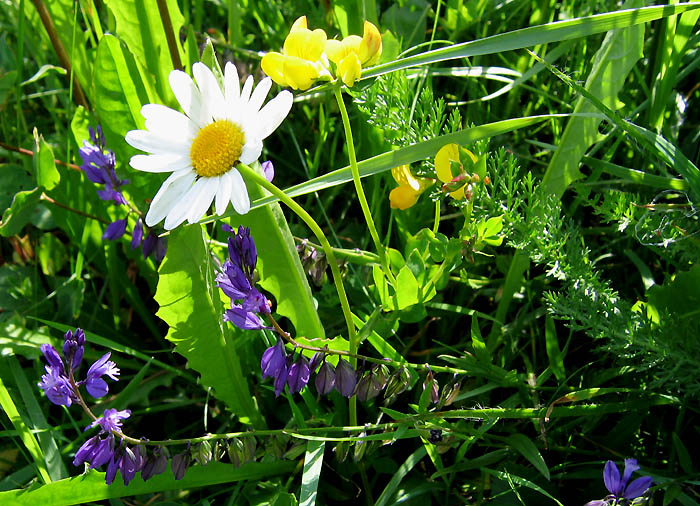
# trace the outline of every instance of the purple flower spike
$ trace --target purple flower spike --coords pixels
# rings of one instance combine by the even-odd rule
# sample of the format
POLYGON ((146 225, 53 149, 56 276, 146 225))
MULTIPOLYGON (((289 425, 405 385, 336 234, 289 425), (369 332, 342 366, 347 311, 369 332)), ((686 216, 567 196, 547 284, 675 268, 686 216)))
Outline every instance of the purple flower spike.
POLYGON ((287 377, 287 381, 291 395, 300 391, 308 384, 310 374, 309 361, 301 355, 298 360, 293 363, 289 369, 287 377))
POLYGON ((105 140, 100 126, 98 126, 96 131, 90 128, 90 137, 91 142, 84 140, 82 149, 78 150, 83 162, 81 168, 85 173, 89 180, 96 184, 104 185, 104 190, 98 190, 98 196, 103 200, 107 201, 111 200, 118 205, 126 204, 120 190, 121 186, 128 184, 128 180, 120 180, 117 176, 115 171, 116 159, 114 153, 110 150, 105 149, 105 140))
POLYGON ((86 380, 84 382, 88 391, 93 397, 98 398, 102 397, 108 393, 108 388, 107 383, 101 378, 104 374, 115 381, 118 381, 119 369, 113 361, 108 360, 111 354, 109 351, 89 367, 86 380))
POLYGON ((351 365, 346 361, 339 357, 339 361, 335 371, 335 388, 344 396, 348 398, 352 396, 357 382, 356 374, 351 365))
POLYGON ((71 371, 74 372, 79 366, 83 358, 85 338, 84 331, 77 327, 74 334, 70 329, 65 333, 64 338, 63 354, 67 364, 70 364, 71 371))
POLYGON ((278 373, 286 365, 286 353, 282 341, 278 338, 277 343, 273 346, 267 348, 263 354, 261 361, 261 368, 263 375, 263 379, 268 378, 277 377, 278 373))
POLYGON ((113 240, 121 238, 124 234, 126 230, 127 220, 126 218, 121 220, 117 220, 109 225, 103 234, 101 239, 113 240))

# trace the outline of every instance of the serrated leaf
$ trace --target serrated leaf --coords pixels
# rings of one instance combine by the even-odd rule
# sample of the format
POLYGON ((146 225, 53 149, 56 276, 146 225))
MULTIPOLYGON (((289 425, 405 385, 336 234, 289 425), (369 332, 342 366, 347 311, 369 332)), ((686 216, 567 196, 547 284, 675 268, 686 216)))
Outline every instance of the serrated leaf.
POLYGON ((229 340, 222 320, 223 310, 218 288, 214 280, 216 273, 205 244, 204 234, 200 225, 181 227, 172 232, 169 241, 167 255, 159 270, 159 279, 155 299, 161 305, 157 315, 170 326, 166 339, 177 345, 175 351, 187 358, 189 367, 200 373, 202 384, 213 388, 216 396, 228 406, 241 422, 259 427, 265 425, 251 395, 236 352, 229 340))
POLYGON ((528 438, 522 434, 513 434, 507 438, 508 444, 517 451, 524 457, 548 480, 550 479, 550 472, 542 456, 534 443, 528 438))

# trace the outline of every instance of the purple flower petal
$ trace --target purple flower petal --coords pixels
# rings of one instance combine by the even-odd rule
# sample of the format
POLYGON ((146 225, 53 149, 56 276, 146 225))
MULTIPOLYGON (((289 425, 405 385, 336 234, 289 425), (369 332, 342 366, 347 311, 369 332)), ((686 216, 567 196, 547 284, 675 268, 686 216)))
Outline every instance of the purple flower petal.
POLYGON ((288 371, 287 380, 291 394, 297 393, 306 386, 309 380, 310 376, 309 362, 305 357, 301 356, 291 366, 288 371))
POLYGON ((263 374, 263 378, 267 378, 276 377, 280 369, 286 365, 286 353, 282 342, 279 338, 276 344, 266 349, 261 359, 261 369, 263 374))
POLYGON ((357 381, 356 373, 350 364, 346 361, 340 358, 335 371, 335 388, 345 397, 351 397, 354 391, 357 381))
POLYGON ((109 391, 107 383, 103 379, 99 378, 90 378, 86 380, 86 388, 88 392, 92 397, 96 398, 100 398, 105 396, 109 391))
POLYGON ((324 362, 319 371, 316 377, 315 381, 315 385, 317 390, 320 395, 326 395, 334 388, 335 384, 335 372, 333 367, 329 362, 324 362))
POLYGON ((231 309, 225 311, 223 319, 225 322, 229 321, 239 328, 246 330, 259 330, 268 328, 263 323, 261 319, 257 315, 242 308, 242 307, 234 305, 231 309))
POLYGON ((653 482, 652 478, 649 476, 645 476, 634 480, 625 488, 623 495, 624 499, 634 499, 641 496, 649 489, 653 482))
POLYGON ((136 249, 141 245, 143 237, 143 221, 139 218, 136 223, 132 232, 131 249, 136 249))
POLYGON ((271 161, 267 160, 267 161, 262 162, 261 167, 263 171, 264 175, 268 182, 270 182, 273 180, 275 172, 274 167, 271 161))
POLYGON ((604 470, 604 482, 606 487, 611 494, 618 496, 621 492, 624 485, 622 484, 619 469, 613 461, 609 460, 606 463, 604 470))
POLYGON ((56 349, 52 346, 48 344, 42 344, 40 348, 45 358, 48 363, 48 367, 56 371, 57 374, 63 375, 65 371, 63 362, 61 358, 56 349))
POLYGON ((630 479, 632 474, 636 471, 640 469, 640 467, 637 462, 637 460, 633 458, 629 458, 624 460, 624 470, 622 480, 623 487, 628 483, 630 479))
POLYGON ((123 236, 126 230, 127 218, 121 220, 117 220, 109 225, 102 236, 102 239, 113 240, 120 238, 123 236))

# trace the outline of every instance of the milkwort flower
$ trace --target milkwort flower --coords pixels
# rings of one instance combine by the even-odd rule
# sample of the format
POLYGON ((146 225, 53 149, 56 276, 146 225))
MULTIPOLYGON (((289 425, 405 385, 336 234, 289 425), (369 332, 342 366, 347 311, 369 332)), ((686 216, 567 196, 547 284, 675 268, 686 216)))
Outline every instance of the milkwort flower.
POLYGON ((150 227, 165 219, 164 227, 169 231, 184 222, 195 223, 204 215, 215 199, 215 214, 222 215, 230 202, 238 214, 246 214, 251 206, 246 186, 236 164, 251 164, 260 157, 264 140, 278 127, 290 111, 293 99, 290 91, 283 91, 262 107, 273 82, 268 78, 262 79, 253 92, 253 79, 250 75, 241 90, 237 69, 233 63, 227 62, 224 72, 222 90, 217 79, 207 66, 199 62, 193 65, 192 71, 195 81, 183 71, 173 70, 169 75, 170 86, 185 114, 159 104, 147 104, 140 110, 144 117, 146 130, 134 130, 126 133, 126 140, 130 145, 147 153, 133 156, 129 163, 135 170, 157 173, 171 172, 153 199, 144 222, 150 227))
POLYGON ((79 153, 83 161, 81 168, 92 183, 104 185, 104 190, 98 190, 98 195, 101 199, 106 201, 110 200, 118 205, 127 204, 120 190, 121 186, 128 184, 129 180, 122 180, 117 177, 115 170, 115 166, 116 160, 113 152, 105 148, 105 138, 100 125, 95 129, 89 126, 90 138, 91 143, 84 139, 83 147, 79 149, 79 153))
POLYGON ((227 259, 222 267, 222 271, 216 277, 216 283, 231 300, 231 308, 225 311, 223 319, 244 330, 258 330, 266 328, 258 315, 270 313, 270 304, 266 297, 254 287, 254 273, 257 260, 257 250, 248 228, 240 226, 237 233, 228 225, 222 225, 223 230, 233 234, 228 240, 229 259, 227 259))
POLYGON ((604 483, 611 495, 602 500, 596 500, 588 502, 585 506, 607 506, 611 504, 619 504, 619 500, 633 500, 642 497, 645 492, 651 487, 653 481, 651 477, 647 476, 641 477, 636 479, 630 483, 629 481, 633 473, 640 469, 636 459, 631 458, 624 460, 624 471, 622 477, 616 464, 610 460, 607 461, 604 469, 604 483))

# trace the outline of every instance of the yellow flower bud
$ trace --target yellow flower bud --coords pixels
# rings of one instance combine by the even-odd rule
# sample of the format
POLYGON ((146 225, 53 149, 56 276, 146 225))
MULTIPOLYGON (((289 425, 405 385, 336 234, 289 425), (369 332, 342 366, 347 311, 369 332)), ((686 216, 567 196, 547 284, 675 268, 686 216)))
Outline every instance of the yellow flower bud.
POLYGON ((390 206, 393 209, 405 210, 415 205, 419 197, 419 193, 415 192, 409 185, 402 185, 395 188, 389 194, 390 206))
POLYGON ((364 31, 359 50, 359 56, 363 66, 368 66, 376 64, 380 59, 382 51, 382 41, 381 36, 376 26, 369 21, 365 21, 364 26, 364 31))

